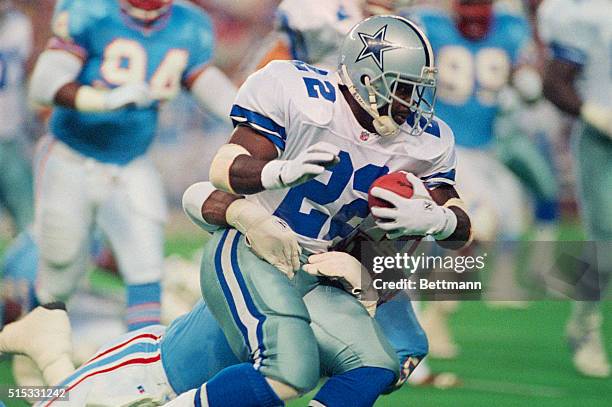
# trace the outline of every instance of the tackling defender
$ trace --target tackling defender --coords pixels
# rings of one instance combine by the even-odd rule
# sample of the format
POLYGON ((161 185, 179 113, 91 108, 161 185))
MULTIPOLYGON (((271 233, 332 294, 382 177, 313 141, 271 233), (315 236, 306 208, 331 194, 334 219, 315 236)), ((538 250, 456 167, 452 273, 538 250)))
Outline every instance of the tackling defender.
POLYGON ((573 361, 577 370, 585 375, 595 377, 609 377, 611 371, 601 332, 602 317, 601 300, 606 293, 612 269, 612 260, 609 243, 612 239, 612 107, 612 28, 612 2, 608 0, 588 0, 579 2, 571 0, 545 0, 538 13, 540 34, 550 49, 550 57, 546 64, 544 82, 544 95, 562 111, 579 118, 575 129, 573 153, 576 161, 580 207, 588 237, 594 241, 598 250, 593 273, 588 271, 578 283, 577 292, 582 300, 574 303, 572 314, 567 325, 567 335, 573 350, 573 361))
MULTIPOLYGON (((61 365, 59 370, 57 361, 65 357, 61 353, 48 360, 36 360, 48 384, 59 384, 69 388, 70 405, 94 404, 100 406, 113 406, 148 402, 156 405, 172 399, 175 395, 197 387, 222 369, 238 363, 217 323, 201 301, 188 314, 177 319, 166 329, 160 326, 150 326, 123 336, 106 344, 75 372, 69 364, 61 365), (192 364, 194 360, 198 361, 197 367, 192 364)), ((36 342, 52 343, 54 348, 63 343, 69 349, 70 331, 68 319, 64 311, 41 307, 21 320, 8 326, 5 331, 0 332, 0 351, 12 353, 20 353, 36 357, 36 342), (7 337, 15 335, 26 335, 32 339, 22 344, 21 348, 10 348, 7 344, 16 343, 7 337), (59 323, 50 330, 36 323, 36 313, 59 323)), ((266 215, 248 230, 249 241, 262 252, 267 248, 285 247, 293 242, 292 232, 282 226, 273 215, 266 215)), ((216 231, 218 227, 204 223, 201 208, 227 204, 224 194, 212 194, 202 205, 202 197, 213 188, 207 183, 198 183, 190 187, 184 194, 183 203, 185 211, 195 224, 210 232, 216 231)), ((330 268, 329 272, 336 274, 341 271, 340 279, 350 292, 358 288, 366 291, 359 267, 348 270, 334 270, 330 268)), ((398 355, 408 354, 418 359, 426 353, 421 341, 415 339, 410 345, 403 337, 401 349, 395 348, 398 355)), ((394 302, 384 315, 391 318, 399 313, 413 315, 400 307, 406 302, 394 302)), ((403 319, 393 327, 402 326, 403 333, 414 323, 403 319)), ((40 405, 63 405, 61 399, 40 405)), ((382 326, 385 336, 398 335, 382 326)))
POLYGON ((243 363, 223 370, 201 387, 180 396, 169 405, 207 405, 259 406, 278 405, 313 388, 321 374, 332 376, 315 397, 315 405, 339 405, 340 394, 345 405, 371 405, 380 393, 398 379, 396 359, 377 326, 357 299, 328 283, 328 271, 362 267, 356 259, 328 251, 332 243, 348 235, 368 214, 366 195, 370 184, 382 174, 402 169, 415 173, 430 187, 433 200, 404 198, 376 187, 371 193, 394 204, 394 208, 374 208, 372 213, 380 218, 378 225, 392 237, 407 235, 431 235, 444 244, 457 247, 469 239, 470 222, 453 187, 455 159, 452 131, 432 114, 436 82, 433 53, 426 37, 413 23, 399 17, 381 16, 365 20, 352 29, 342 47, 338 75, 295 61, 276 61, 249 77, 240 90, 231 114, 236 127, 229 143, 219 150, 211 167, 211 181, 220 191, 208 191, 208 195, 227 193, 227 216, 213 208, 201 209, 206 222, 237 228, 216 232, 205 248, 201 277, 202 293, 211 311, 221 326, 232 349, 243 363), (278 215, 280 227, 297 235, 281 247, 272 248, 272 256, 244 240, 251 227, 270 214, 278 215), (248 194, 246 200, 232 194, 248 194), (257 211, 255 203, 265 208, 257 211))
POLYGON ((226 115, 234 94, 232 84, 215 68, 208 65, 214 44, 211 23, 200 10, 186 3, 167 0, 96 0, 88 2, 65 0, 57 4, 53 24, 54 35, 46 51, 40 56, 32 76, 30 94, 35 103, 55 106, 50 123, 50 134, 40 142, 36 160, 36 200, 35 231, 40 253, 40 265, 36 295, 40 303, 64 300, 71 294, 85 269, 91 225, 95 222, 109 239, 128 287, 128 324, 131 329, 159 322, 159 285, 163 264, 163 232, 166 210, 161 181, 146 153, 154 137, 159 104, 173 97, 183 88, 187 89, 208 109, 220 116, 226 115))

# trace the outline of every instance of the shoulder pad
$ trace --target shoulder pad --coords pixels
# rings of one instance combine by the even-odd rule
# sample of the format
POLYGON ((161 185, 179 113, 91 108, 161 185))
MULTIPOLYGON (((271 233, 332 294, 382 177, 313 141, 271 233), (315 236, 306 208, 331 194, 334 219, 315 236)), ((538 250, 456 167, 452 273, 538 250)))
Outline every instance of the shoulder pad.
POLYGON ((301 61, 272 61, 265 68, 265 74, 272 76, 278 81, 285 97, 284 103, 291 106, 296 110, 298 115, 302 116, 315 123, 322 125, 327 124, 332 120, 333 112, 330 102, 334 104, 338 97, 342 97, 337 86, 338 81, 336 73, 324 70, 307 64, 301 61), (321 96, 324 91, 329 99, 321 96))

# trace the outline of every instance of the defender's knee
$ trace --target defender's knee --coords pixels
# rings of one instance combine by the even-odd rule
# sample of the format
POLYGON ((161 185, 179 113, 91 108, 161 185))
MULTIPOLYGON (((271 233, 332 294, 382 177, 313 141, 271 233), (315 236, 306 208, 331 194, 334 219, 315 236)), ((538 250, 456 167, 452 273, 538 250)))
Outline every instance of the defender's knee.
POLYGON ((74 230, 68 224, 63 228, 58 225, 48 224, 52 221, 47 221, 37 233, 37 239, 40 251, 41 260, 49 266, 55 269, 63 269, 71 266, 82 256, 83 244, 80 231, 74 230))

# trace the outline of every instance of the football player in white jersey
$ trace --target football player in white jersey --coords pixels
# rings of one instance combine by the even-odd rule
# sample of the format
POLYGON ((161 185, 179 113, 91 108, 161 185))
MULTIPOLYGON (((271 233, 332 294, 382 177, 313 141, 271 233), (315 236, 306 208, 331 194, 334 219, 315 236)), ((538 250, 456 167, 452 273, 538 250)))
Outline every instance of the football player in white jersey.
POLYGON ((609 243, 612 239, 612 137, 612 39, 612 0, 544 0, 539 11, 539 24, 540 32, 550 51, 550 58, 545 68, 544 95, 561 110, 578 118, 575 132, 573 153, 576 161, 580 207, 588 238, 593 241, 597 250, 597 259, 593 261, 594 267, 585 273, 577 284, 577 296, 580 301, 575 302, 572 314, 567 326, 567 334, 574 351, 573 361, 577 370, 586 375, 596 377, 609 377, 610 367, 601 334, 602 315, 600 300, 605 295, 612 268, 612 254, 609 243))
MULTIPOLYGON (((393 14, 398 8, 409 5, 413 0, 348 0, 312 1, 305 3, 295 0, 283 0, 278 7, 276 15, 276 32, 272 33, 273 38, 263 57, 258 57, 257 69, 274 60, 298 60, 331 70, 336 68, 338 50, 344 38, 351 28, 366 16, 381 14, 393 14)), ((419 312, 418 303, 411 302, 406 294, 393 298, 394 304, 379 308, 376 317, 385 332, 394 332, 390 340, 399 355, 401 366, 420 366, 419 375, 413 378, 412 383, 433 383, 437 376, 431 373, 424 360, 415 357, 414 352, 418 353, 428 346, 425 334, 414 314, 419 312), (397 317, 397 309, 409 310, 405 318, 397 317), (406 324, 410 320, 414 325, 406 324), (410 359, 414 363, 407 363, 410 359)), ((406 370, 403 374, 411 377, 412 370, 406 370)))
POLYGON ((249 77, 241 88, 231 114, 236 127, 229 143, 220 149, 212 163, 210 177, 217 190, 202 191, 199 217, 206 222, 231 228, 215 232, 205 247, 201 273, 202 294, 225 334, 232 349, 243 363, 222 371, 201 387, 181 395, 169 405, 250 406, 278 405, 313 388, 320 373, 331 377, 316 395, 312 405, 341 405, 369 406, 399 378, 396 357, 373 319, 355 297, 336 287, 326 277, 362 267, 356 259, 344 253, 327 251, 333 243, 351 233, 369 213, 366 193, 374 180, 389 171, 407 170, 423 180, 433 199, 407 199, 375 187, 372 194, 393 204, 391 208, 373 208, 372 213, 379 218, 378 225, 392 238, 408 235, 433 236, 442 245, 461 248, 470 237, 470 221, 454 188, 455 159, 453 134, 447 125, 432 115, 436 82, 432 50, 425 36, 413 23, 399 17, 379 16, 366 19, 351 30, 341 48, 340 69, 336 74, 296 61, 275 61, 249 77), (244 236, 270 214, 275 214, 279 229, 296 233, 281 247, 263 247, 248 243, 244 236), (207 197, 223 193, 226 205, 209 207, 207 197))
POLYGON ((285 60, 296 59, 332 70, 337 66, 337 51, 344 38, 351 28, 365 17, 377 14, 393 14, 394 9, 400 6, 408 4, 412 0, 312 0, 305 4, 298 0, 284 0, 279 3, 276 15, 276 30, 264 55, 257 59, 257 70, 273 60, 285 60))
POLYGON ((31 166, 22 149, 24 126, 27 112, 26 108, 24 86, 25 65, 32 51, 32 29, 29 19, 14 8, 9 0, 0 0, 0 121, 1 125, 0 130, 0 201, 2 205, 10 214, 17 232, 21 232, 31 223, 33 216, 33 202, 31 166))

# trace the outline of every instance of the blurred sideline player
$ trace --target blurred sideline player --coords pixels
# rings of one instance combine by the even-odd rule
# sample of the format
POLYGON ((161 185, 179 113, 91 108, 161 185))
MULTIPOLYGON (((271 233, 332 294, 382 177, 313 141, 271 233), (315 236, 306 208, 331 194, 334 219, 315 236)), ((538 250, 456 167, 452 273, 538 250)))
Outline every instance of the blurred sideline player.
MULTIPOLYGON (((33 199, 31 165, 25 157, 22 150, 23 140, 18 139, 23 135, 26 109, 24 84, 25 64, 31 52, 32 42, 32 30, 30 22, 27 17, 15 9, 9 0, 1 0, 0 5, 0 115, 3 126, 0 130, 0 162, 2 169, 0 176, 0 196, 2 203, 12 216, 16 233, 22 232, 33 220, 33 199)), ((3 302, 0 302, 0 315, 5 311, 3 302)))
MULTIPOLYGON (((70 405, 83 405, 87 403, 112 406, 145 401, 162 402, 205 382, 221 369, 238 363, 217 323, 201 301, 186 315, 180 317, 166 329, 160 326, 149 326, 121 337, 108 343, 92 356, 75 372, 69 365, 60 370, 42 369, 48 385, 59 384, 70 387, 70 405), (150 387, 152 377, 155 381, 150 387), (195 359, 198 363, 193 365, 195 359)), ((5 352, 19 352, 28 355, 35 346, 31 342, 41 341, 48 342, 51 337, 54 343, 69 343, 69 323, 63 310, 50 310, 40 306, 32 313, 0 333, 0 349, 5 352), (35 313, 46 315, 60 315, 54 318, 65 326, 56 325, 52 329, 41 332, 45 327, 33 324, 35 313), (7 347, 7 336, 28 334, 33 339, 18 349, 7 347)), ((277 220, 270 214, 248 230, 252 245, 284 246, 287 230, 279 227, 277 220)), ((206 223, 202 217, 202 207, 214 202, 214 194, 202 204, 202 192, 213 188, 207 183, 193 184, 186 192, 183 199, 185 211, 195 224, 210 232, 219 228, 206 223)), ((426 352, 421 342, 415 340, 409 348, 395 349, 398 354, 409 352, 419 358, 426 352)), ((355 275, 338 276, 349 288, 361 279, 361 270, 355 275)), ((50 405, 63 405, 58 401, 50 405)), ((394 333, 384 331, 387 336, 394 333)))
MULTIPOLYGON (((258 58, 257 68, 263 67, 273 60, 299 60, 331 70, 336 69, 338 50, 345 36, 354 25, 365 17, 378 14, 393 14, 397 8, 409 4, 411 0, 336 0, 312 1, 305 3, 295 0, 284 0, 279 4, 276 14, 276 31, 273 35, 273 41, 266 50, 266 54, 258 58)), ((398 295, 387 304, 382 305, 376 318, 385 329, 392 330, 394 324, 407 330, 396 330, 390 339, 395 348, 404 346, 401 341, 412 342, 412 336, 419 337, 422 330, 412 309, 418 304, 411 304, 407 295, 398 295), (393 318, 384 316, 396 308, 409 310, 410 314, 405 316, 406 321, 415 322, 414 326, 396 322, 402 317, 397 316, 393 318)), ((419 375, 411 377, 411 383, 427 384, 436 380, 436 375, 432 375, 423 360, 419 362, 413 360, 410 364, 405 360, 400 360, 401 366, 415 366, 420 363, 419 375)), ((412 372, 406 372, 406 376, 410 376, 412 372)))
POLYGON ((11 216, 16 234, 22 231, 31 224, 33 216, 33 201, 31 165, 23 150, 25 142, 25 124, 27 112, 24 88, 24 77, 26 69, 26 63, 32 51, 32 29, 29 19, 19 11, 14 8, 10 0, 0 0, 0 121, 1 125, 0 130, 0 202, 11 216))
MULTIPOLYGON (((499 110, 499 92, 510 82, 531 69, 521 65, 523 52, 528 47, 530 38, 527 22, 520 17, 493 9, 492 0, 454 0, 451 13, 430 8, 415 8, 407 11, 420 22, 431 41, 439 67, 439 88, 437 104, 437 114, 447 120, 455 132, 457 145, 458 165, 457 189, 463 194, 474 218, 474 238, 484 241, 501 240, 490 284, 500 290, 495 295, 503 299, 515 299, 519 294, 515 288, 512 243, 503 243, 518 241, 526 226, 522 190, 517 178, 494 156, 494 123, 499 110)), ((430 351, 432 355, 447 358, 454 357, 459 350, 448 332, 447 321, 449 313, 455 310, 456 304, 434 300, 425 311, 423 322, 430 339, 430 351)))
POLYGON ((127 285, 127 318, 129 330, 159 322, 160 281, 163 264, 163 232, 166 208, 160 179, 146 153, 154 137, 159 103, 174 97, 183 85, 204 106, 219 116, 227 115, 234 93, 232 85, 216 68, 209 66, 213 43, 212 27, 206 16, 191 4, 162 0, 96 0, 88 2, 67 0, 58 2, 53 22, 54 36, 39 58, 31 80, 30 97, 39 104, 56 105, 50 123, 50 134, 39 142, 36 161, 36 208, 35 231, 40 257, 36 296, 41 304, 68 299, 84 273, 89 249, 88 241, 92 225, 96 223, 109 239, 118 260, 120 270, 127 285))
POLYGON ((267 48, 264 48, 264 54, 256 58, 257 62, 256 69, 262 68, 269 62, 273 60, 299 60, 331 70, 335 69, 337 65, 337 51, 344 38, 351 28, 365 17, 378 14, 392 14, 397 7, 411 2, 411 0, 315 0, 305 3, 295 0, 282 0, 279 5, 276 14, 276 29, 267 48))
POLYGON ((550 50, 545 70, 544 95, 560 109, 577 118, 575 129, 573 153, 577 170, 578 192, 581 213, 588 238, 594 242, 597 249, 594 273, 587 272, 577 284, 577 294, 580 301, 575 302, 567 327, 567 335, 573 350, 573 361, 577 370, 584 375, 595 377, 610 377, 610 366, 602 337, 601 328, 602 321, 601 300, 606 294, 612 268, 612 254, 609 243, 612 239, 612 55, 612 2, 608 0, 587 0, 579 2, 568 0, 544 0, 538 13, 540 33, 550 50))
MULTIPOLYGON (((514 78, 513 86, 507 86, 500 93, 500 109, 495 128, 497 149, 500 159, 520 180, 533 199, 534 221, 531 240, 535 242, 546 242, 555 241, 558 230, 560 189, 559 163, 554 154, 559 145, 560 136, 565 130, 565 124, 557 109, 542 95, 542 85, 539 76, 542 69, 542 45, 538 37, 535 16, 536 10, 540 0, 530 0, 524 2, 520 12, 529 21, 532 34, 532 44, 523 58, 538 71, 527 71, 514 78)), ((537 244, 537 249, 531 253, 529 271, 535 277, 542 276, 542 264, 553 264, 554 248, 552 244, 537 244)), ((496 7, 512 7, 504 2, 496 7)))
POLYGON ((226 217, 213 208, 202 208, 202 216, 210 223, 237 228, 215 232, 205 247, 201 276, 202 295, 242 363, 221 371, 203 386, 182 395, 168 405, 174 406, 195 404, 249 406, 276 405, 312 389, 320 372, 331 377, 316 394, 312 405, 372 405, 380 393, 398 380, 397 361, 379 327, 357 300, 325 277, 362 267, 356 259, 341 252, 328 252, 333 242, 350 234, 368 214, 366 191, 374 180, 386 172, 403 169, 414 173, 432 187, 430 193, 434 201, 426 199, 405 199, 389 191, 373 188, 372 194, 390 202, 394 208, 372 208, 372 213, 379 217, 378 226, 394 238, 406 235, 433 235, 441 245, 457 248, 469 239, 470 222, 453 187, 454 179, 443 176, 455 167, 452 131, 433 115, 433 94, 436 86, 433 54, 425 36, 410 21, 389 15, 368 18, 354 27, 343 42, 338 75, 295 61, 275 61, 249 77, 240 90, 231 114, 236 128, 229 142, 218 151, 209 175, 219 194, 222 190, 230 203, 226 217), (278 227, 296 235, 282 247, 272 247, 272 256, 244 240, 251 226, 272 213, 280 218, 278 227), (265 208, 263 213, 252 207, 255 202, 265 208), (247 194, 246 199, 232 194, 247 194))
MULTIPOLYGON (((29 19, 13 7, 10 0, 0 0, 0 122, 2 126, 0 130, 0 201, 11 216, 16 234, 22 232, 12 244, 16 246, 21 245, 22 235, 28 234, 23 232, 33 221, 33 192, 31 162, 25 155, 23 150, 26 143, 25 134, 26 104, 24 79, 27 61, 32 51, 32 28, 29 19)), ((0 269, 0 330, 2 326, 3 315, 7 314, 14 318, 18 316, 18 307, 14 307, 15 303, 9 303, 5 307, 5 299, 9 295, 20 296, 30 289, 24 285, 13 285, 9 288, 5 283, 5 277, 0 269)), ((29 263, 34 269, 36 264, 29 263)))

